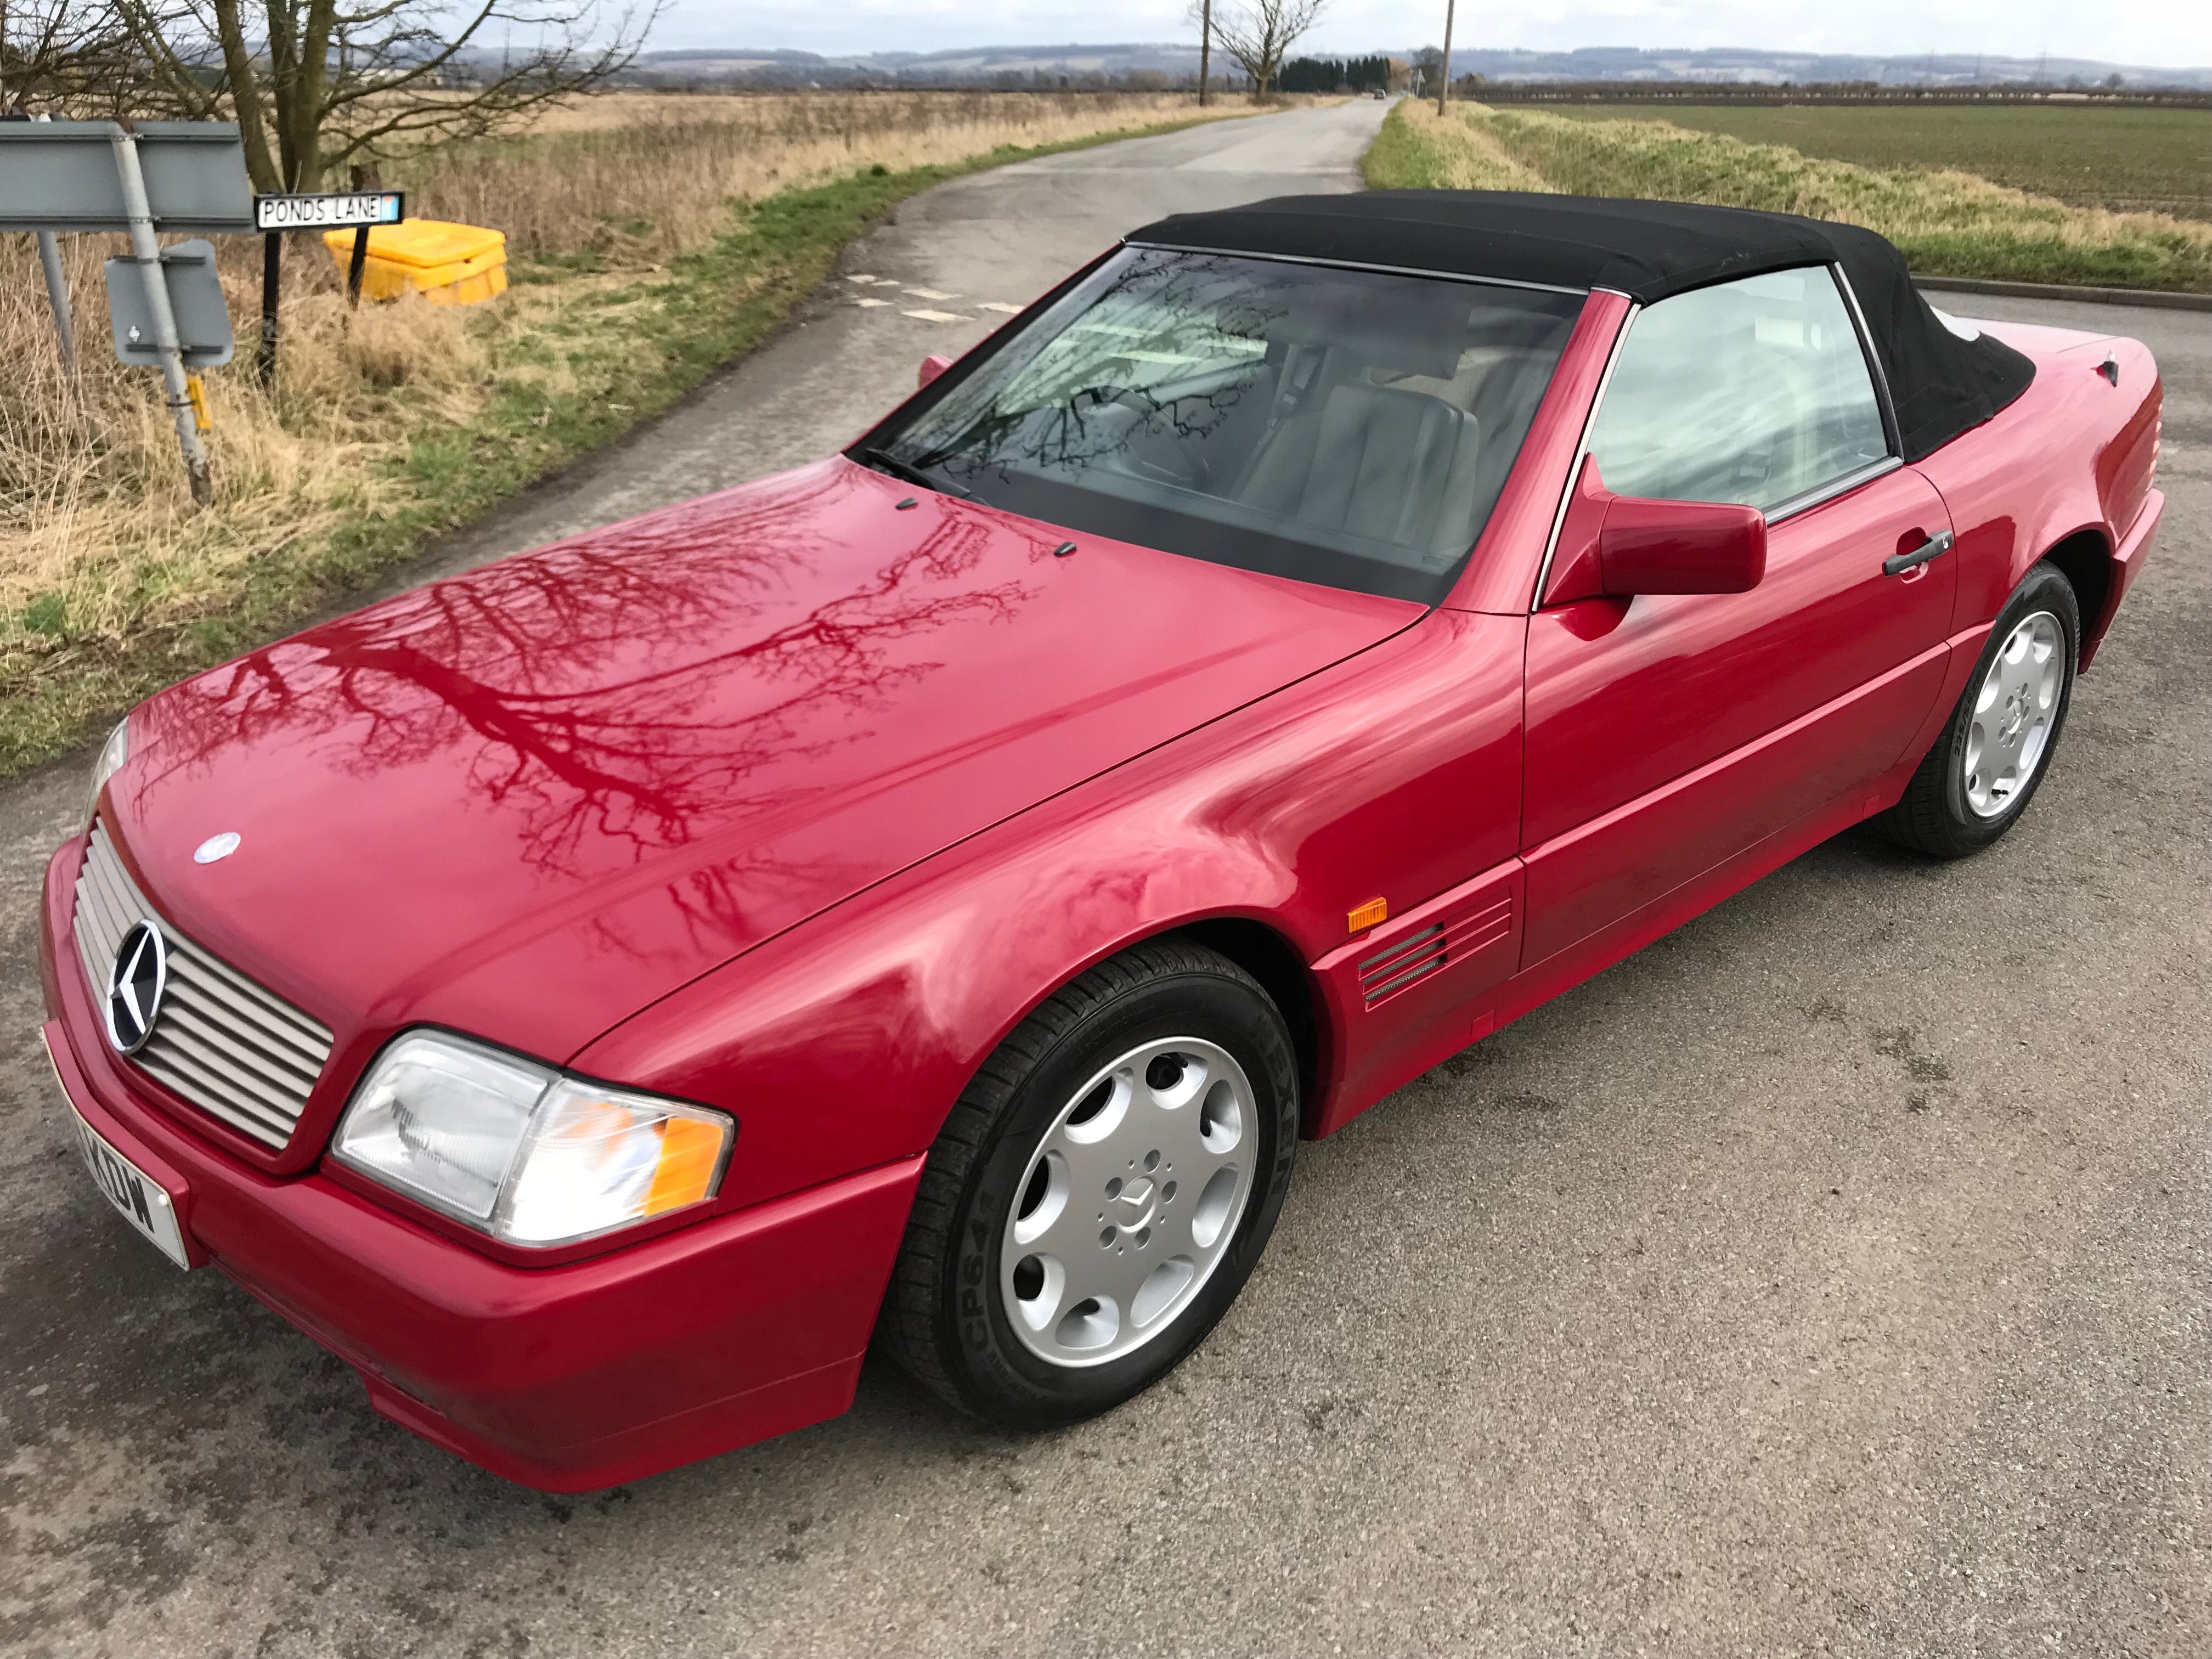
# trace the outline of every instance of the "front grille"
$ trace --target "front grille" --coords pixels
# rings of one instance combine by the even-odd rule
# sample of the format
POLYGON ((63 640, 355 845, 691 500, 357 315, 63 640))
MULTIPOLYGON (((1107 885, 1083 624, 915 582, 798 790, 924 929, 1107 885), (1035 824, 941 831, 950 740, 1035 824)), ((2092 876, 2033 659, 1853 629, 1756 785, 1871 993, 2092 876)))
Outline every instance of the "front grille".
POLYGON ((97 1005, 105 1006, 107 978, 123 936, 139 919, 152 921, 163 934, 167 953, 167 987, 152 1035, 130 1060, 187 1102, 240 1132, 276 1149, 287 1144, 329 1053, 333 1036, 327 1029, 185 939, 150 906, 130 878, 103 824, 95 822, 76 890, 74 935, 97 1005))

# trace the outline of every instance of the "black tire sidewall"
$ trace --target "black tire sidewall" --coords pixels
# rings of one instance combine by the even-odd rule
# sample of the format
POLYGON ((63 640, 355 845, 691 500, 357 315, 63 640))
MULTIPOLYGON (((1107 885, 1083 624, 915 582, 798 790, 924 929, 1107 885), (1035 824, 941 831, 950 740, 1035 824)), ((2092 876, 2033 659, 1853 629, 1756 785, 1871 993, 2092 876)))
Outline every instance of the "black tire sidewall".
POLYGON ((1037 1426, 1080 1420, 1127 1400, 1170 1370, 1204 1338, 1237 1297, 1260 1257, 1281 1208, 1296 1149, 1298 1108, 1295 1067, 1282 1018, 1263 994, 1240 977, 1182 970, 1152 977, 1102 1002, 1051 1047, 1015 1090, 954 1215, 951 1270, 945 1284, 946 1349, 962 1392, 988 1417, 1037 1426), (1000 1260, 1014 1192, 1042 1139, 1080 1086, 1103 1065, 1141 1043, 1172 1036, 1201 1037, 1226 1049, 1244 1070, 1256 1098, 1255 1188, 1228 1248, 1200 1292, 1163 1333, 1121 1358, 1085 1369, 1054 1365, 1028 1351, 1012 1329, 1000 1287, 1000 1260))
POLYGON ((2078 669, 2080 623, 2078 602, 2069 580, 2053 566, 2039 562, 2025 577, 2001 611, 1961 695, 1942 744, 1940 778, 1942 830, 1962 852, 1996 842, 2025 813, 2051 770, 2067 720, 2078 669), (2041 757, 2026 787, 1999 813, 1984 818, 1972 811, 1966 798, 1962 762, 1976 698, 2004 641, 2024 618, 2038 611, 2047 611, 2057 618, 2065 643, 2066 662, 2057 708, 2041 757))

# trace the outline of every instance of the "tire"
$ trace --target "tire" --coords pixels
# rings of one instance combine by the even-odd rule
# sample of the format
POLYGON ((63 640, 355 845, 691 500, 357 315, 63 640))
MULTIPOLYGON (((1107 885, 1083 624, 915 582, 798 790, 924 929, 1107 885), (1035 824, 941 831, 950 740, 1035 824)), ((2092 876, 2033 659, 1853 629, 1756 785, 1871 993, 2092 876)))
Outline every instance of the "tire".
POLYGON ((1283 1204, 1297 1146, 1299 1104, 1294 1050, 1280 1012, 1255 981, 1223 955, 1170 937, 1137 946, 1082 975, 1045 1000, 985 1062, 958 1101, 931 1151, 877 1328, 877 1345, 939 1397, 965 1412, 1012 1427, 1040 1428, 1076 1422, 1115 1407, 1164 1375, 1204 1338, 1237 1296, 1263 1250, 1283 1204))
POLYGON ((2054 565, 2040 562, 2032 568, 2001 611, 1953 715, 1897 804, 1876 820, 1891 839, 1936 858, 1954 859, 1978 852, 2003 836, 2022 816, 2047 772, 2064 725, 2077 669, 2081 617, 2072 584, 2054 565))

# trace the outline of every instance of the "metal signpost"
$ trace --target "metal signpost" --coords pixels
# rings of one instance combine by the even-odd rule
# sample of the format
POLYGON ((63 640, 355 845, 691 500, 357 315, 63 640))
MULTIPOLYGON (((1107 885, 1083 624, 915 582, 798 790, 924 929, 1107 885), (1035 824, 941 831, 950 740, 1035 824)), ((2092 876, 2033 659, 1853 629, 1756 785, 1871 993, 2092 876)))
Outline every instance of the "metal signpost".
POLYGON ((256 196, 253 201, 255 227, 264 234, 261 337, 258 368, 261 383, 267 387, 273 380, 276 343, 283 232, 301 229, 325 230, 350 226, 356 228, 348 277, 349 303, 357 307, 372 226, 399 223, 404 217, 404 192, 374 191, 344 192, 256 196))
MULTIPOLYGON (((159 253, 177 343, 185 368, 195 370, 229 362, 235 349, 232 327, 216 267, 213 244, 196 238, 162 248, 159 253)), ((107 260, 104 268, 115 348, 118 359, 125 363, 159 367, 158 325, 147 302, 148 287, 138 280, 134 259, 117 258, 107 260)))
MULTIPOLYGON (((0 231, 128 233, 132 252, 117 264, 137 268, 143 306, 134 322, 160 369, 195 501, 204 504, 212 495, 206 452, 200 437, 204 419, 172 301, 171 272, 199 271, 184 285, 197 291, 194 308, 204 303, 213 271, 211 248, 204 261, 185 258, 166 263, 156 234, 185 231, 232 233, 253 229, 250 193, 237 127, 231 122, 37 122, 0 124, 0 231)), ((128 293, 130 283, 110 270, 110 296, 128 293)), ((58 327, 67 350, 66 295, 58 310, 58 327)), ((116 332, 121 353, 128 331, 119 319, 116 332)), ((125 362, 144 360, 124 352, 125 362)))
POLYGON ((195 502, 204 504, 212 498, 208 456, 200 435, 199 404, 187 375, 155 229, 155 222, 135 138, 118 125, 111 131, 111 144, 121 186, 134 260, 139 266, 161 370, 195 502))
MULTIPOLYGON (((77 374, 71 301, 54 231, 40 229, 35 234, 46 287, 56 326, 59 352, 66 373, 73 379, 77 374)), ((42 114, 31 118, 42 123, 51 122, 51 116, 42 114)))

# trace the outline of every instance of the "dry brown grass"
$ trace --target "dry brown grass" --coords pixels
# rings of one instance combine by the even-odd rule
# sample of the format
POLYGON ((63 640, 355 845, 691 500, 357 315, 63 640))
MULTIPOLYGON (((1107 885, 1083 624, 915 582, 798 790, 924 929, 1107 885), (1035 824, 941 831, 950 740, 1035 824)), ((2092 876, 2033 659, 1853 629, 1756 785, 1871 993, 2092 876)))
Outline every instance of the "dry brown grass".
POLYGON ((216 239, 240 350, 230 368, 208 373, 216 504, 198 512, 191 504, 156 375, 117 364, 108 343, 100 260, 122 248, 121 238, 62 238, 77 313, 80 375, 62 373, 32 238, 0 236, 0 357, 15 371, 0 409, 0 765, 66 738, 99 704, 99 693, 53 699, 52 685, 94 665, 118 685, 117 659, 230 605, 258 562, 301 557, 350 521, 403 511, 417 486, 401 466, 424 433, 466 437, 492 398, 520 386, 560 395, 567 362, 579 343, 605 354, 623 349, 624 313, 608 296, 731 228, 732 204, 878 167, 891 172, 1196 117, 1191 100, 1166 95, 817 94, 738 98, 614 94, 553 112, 527 137, 428 158, 386 173, 410 190, 412 211, 502 228, 517 263, 542 262, 499 302, 460 312, 407 300, 348 315, 337 270, 318 237, 288 238, 283 354, 274 395, 260 389, 251 369, 259 307, 259 239, 216 239), (55 703, 48 735, 25 740, 14 726, 26 700, 55 703))
POLYGON ((386 177, 410 189, 410 206, 423 216, 498 226, 516 252, 594 251, 618 258, 659 258, 698 245, 720 228, 725 203, 823 182, 867 164, 895 171, 964 159, 1006 145, 1024 149, 1196 115, 1191 98, 1179 94, 1127 93, 830 92, 692 96, 631 93, 601 94, 549 110, 526 140, 486 143, 443 153, 419 167, 395 163, 386 177))
POLYGON ((232 238, 219 262, 240 349, 232 368, 204 377, 216 429, 210 441, 218 503, 207 512, 193 508, 157 376, 117 362, 108 342, 100 264, 121 238, 64 238, 64 256, 77 308, 78 375, 64 373, 30 238, 9 237, 0 256, 0 358, 16 367, 18 395, 0 400, 0 653, 71 641, 119 641, 143 620, 191 608, 247 560, 325 530, 339 514, 370 505, 377 483, 366 463, 389 448, 392 399, 461 394, 483 356, 460 313, 412 301, 346 316, 341 288, 320 246, 295 238, 289 249, 283 380, 275 397, 263 392, 250 374, 260 278, 258 244, 232 238))
POLYGON ((1364 161, 1367 180, 1372 187, 1501 190, 1554 192, 1558 188, 1507 153, 1492 123, 1468 118, 1469 106, 1462 105, 1443 116, 1427 101, 1407 99, 1395 106, 1364 161))

